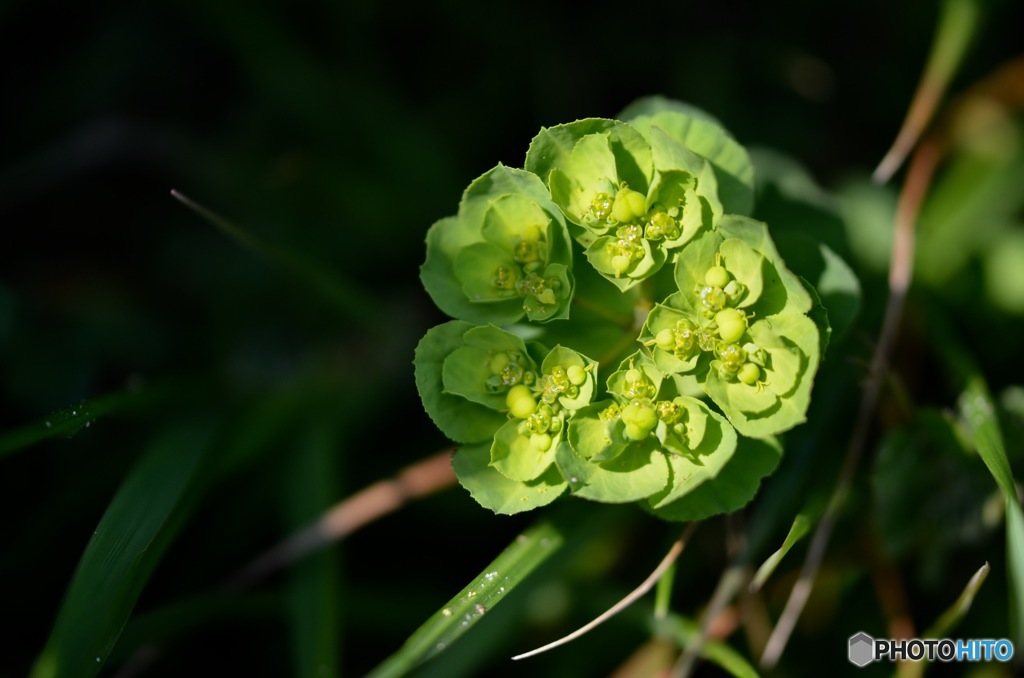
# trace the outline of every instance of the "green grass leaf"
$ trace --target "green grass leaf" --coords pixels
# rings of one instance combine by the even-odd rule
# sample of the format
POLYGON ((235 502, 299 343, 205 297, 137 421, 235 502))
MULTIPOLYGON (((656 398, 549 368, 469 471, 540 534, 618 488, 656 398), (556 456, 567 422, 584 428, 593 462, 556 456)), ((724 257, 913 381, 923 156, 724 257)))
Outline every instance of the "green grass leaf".
POLYGON ((61 676, 91 676, 99 671, 117 639, 150 575, 186 518, 191 507, 197 472, 204 457, 210 432, 206 425, 183 424, 169 430, 155 441, 149 450, 136 465, 109 505, 79 563, 50 636, 33 669, 32 678, 57 678, 61 676))
POLYGON ((751 582, 751 590, 759 590, 776 569, 790 549, 806 535, 811 526, 811 521, 805 514, 798 514, 794 520, 788 533, 781 547, 765 560, 757 570, 751 582))
MULTIPOLYGON (((289 570, 286 598, 293 653, 293 664, 296 676, 315 676, 322 678, 339 675, 340 617, 339 604, 340 572, 337 548, 331 547, 298 562, 289 570)), ((289 521, 296 530, 321 515, 338 497, 335 486, 337 439, 331 425, 322 419, 307 427, 290 461, 286 503, 289 521)))
POLYGON ((86 427, 99 417, 112 413, 126 410, 167 393, 166 389, 148 386, 138 389, 130 389, 105 395, 98 398, 65 408, 28 424, 0 433, 0 457, 7 455, 48 439, 60 436, 70 438, 86 427))
POLYGON ((980 374, 975 373, 969 378, 960 402, 960 410, 974 446, 1004 494, 1006 501, 1007 565, 1010 593, 1011 627, 1012 638, 1016 646, 1024 645, 1024 518, 996 416, 994 403, 986 385, 980 374))
POLYGON ((521 534, 467 586, 421 626, 398 651, 368 674, 373 678, 386 678, 403 675, 444 650, 470 630, 488 610, 497 604, 543 562, 560 549, 566 539, 562 529, 552 522, 546 520, 537 523, 521 534))
POLYGON ((959 404, 960 415, 969 439, 1004 494, 1006 505, 1007 557, 1011 638, 1017 647, 1024 644, 1024 518, 996 413, 996 408, 984 378, 970 353, 963 347, 942 315, 931 316, 931 334, 952 375, 962 380, 964 385, 959 404))

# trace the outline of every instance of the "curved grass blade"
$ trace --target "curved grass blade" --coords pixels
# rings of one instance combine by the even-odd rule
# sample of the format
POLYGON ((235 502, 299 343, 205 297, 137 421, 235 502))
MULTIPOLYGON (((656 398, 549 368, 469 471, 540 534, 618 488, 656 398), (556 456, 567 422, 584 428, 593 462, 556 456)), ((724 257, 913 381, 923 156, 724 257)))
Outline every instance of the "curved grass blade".
POLYGON ((369 674, 373 678, 382 678, 403 675, 445 649, 475 625, 488 610, 498 603, 544 561, 561 548, 565 540, 564 529, 554 521, 544 520, 535 524, 521 534, 477 577, 445 606, 426 621, 406 642, 400 649, 369 674))
POLYGON ((805 514, 798 514, 794 520, 782 546, 764 561, 757 571, 750 584, 750 591, 755 592, 760 589, 771 575, 788 552, 810 529, 811 521, 805 514))
POLYGON ((211 431, 207 425, 183 424, 170 429, 156 440, 134 468, 107 508, 77 567, 50 636, 32 671, 32 678, 58 678, 64 676, 92 676, 101 669, 146 582, 193 506, 197 472, 204 457, 211 431))
POLYGON ((97 418, 113 412, 125 410, 167 393, 167 388, 144 387, 140 389, 129 389, 113 393, 63 409, 25 425, 0 433, 0 458, 50 438, 61 436, 70 438, 89 425, 97 418))
POLYGON ((1024 518, 996 413, 996 408, 986 382, 974 360, 941 316, 930 319, 935 342, 953 375, 963 380, 964 385, 959 404, 960 414, 969 439, 1004 494, 1006 505, 1007 571, 1009 589, 1010 627, 1011 638, 1016 646, 1024 645, 1024 518))
POLYGON ((1024 643, 1024 517, 996 415, 995 405, 984 380, 978 373, 973 373, 969 379, 960 401, 961 413, 975 448, 1004 494, 1006 505, 1006 554, 1012 641, 1018 648, 1024 643))
MULTIPOLYGON (((939 639, 949 637, 952 631, 971 607, 978 591, 985 580, 990 570, 990 565, 986 562, 970 579, 964 589, 953 604, 942 614, 934 624, 919 636, 925 639, 939 639)), ((905 662, 901 665, 899 674, 900 678, 919 678, 924 675, 928 662, 927 657, 920 661, 905 662)))
POLYGON ((278 264, 302 281, 342 312, 352 321, 370 329, 380 329, 379 310, 372 301, 370 296, 340 276, 324 263, 306 255, 263 240, 216 213, 197 203, 176 190, 172 190, 170 195, 232 239, 273 263, 278 264))

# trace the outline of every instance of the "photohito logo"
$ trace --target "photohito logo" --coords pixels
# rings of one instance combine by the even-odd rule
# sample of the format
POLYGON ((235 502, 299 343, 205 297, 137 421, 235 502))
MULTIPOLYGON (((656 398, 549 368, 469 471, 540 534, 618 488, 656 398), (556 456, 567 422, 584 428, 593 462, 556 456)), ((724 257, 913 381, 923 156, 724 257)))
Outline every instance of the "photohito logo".
POLYGON ((863 632, 859 632, 849 638, 848 645, 848 660, 860 668, 874 661, 899 661, 903 660, 918 661, 925 659, 930 661, 953 662, 970 662, 991 661, 1008 662, 1014 655, 1014 644, 1007 639, 875 639, 863 632))

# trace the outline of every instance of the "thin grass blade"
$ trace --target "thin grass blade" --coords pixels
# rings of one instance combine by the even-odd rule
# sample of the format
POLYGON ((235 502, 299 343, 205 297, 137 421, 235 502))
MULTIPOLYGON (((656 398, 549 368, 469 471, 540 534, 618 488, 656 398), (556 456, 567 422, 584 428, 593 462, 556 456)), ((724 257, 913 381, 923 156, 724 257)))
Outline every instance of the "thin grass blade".
POLYGON ((382 678, 403 675, 445 649, 473 627, 489 609, 496 605, 542 563, 561 548, 566 538, 562 528, 553 521, 544 520, 535 524, 521 534, 473 581, 421 626, 400 649, 371 672, 371 678, 382 678))
MULTIPOLYGON (((337 548, 328 548, 295 564, 289 573, 286 594, 288 617, 292 639, 294 675, 326 677, 339 675, 339 640, 342 636, 339 626, 339 566, 337 548)), ((287 492, 287 510, 289 521, 295 526, 301 526, 327 508, 337 497, 335 460, 336 446, 334 432, 325 424, 310 426, 292 459, 287 492)))
POLYGON ((798 514, 794 520, 782 546, 764 561, 757 571, 750 585, 750 592, 757 592, 772 574, 790 549, 806 535, 811 526, 811 520, 804 514, 798 514))
MULTIPOLYGON (((950 633, 969 610, 979 589, 984 582, 990 570, 989 564, 985 563, 970 579, 964 589, 953 604, 939 617, 933 625, 921 634, 920 638, 931 639, 939 639, 949 637, 950 633)), ((924 675, 928 662, 927 656, 924 660, 901 663, 897 674, 901 678, 919 678, 924 675)))
POLYGON ((87 546, 73 577, 50 636, 32 671, 32 678, 90 677, 99 671, 118 638, 144 586, 194 504, 191 489, 197 486, 197 477, 210 437, 210 427, 199 424, 183 424, 170 429, 157 439, 136 465, 112 500, 87 546))
POLYGON ((301 280, 354 322, 368 328, 376 328, 379 312, 371 297, 343 278, 325 264, 316 259, 263 240, 232 222, 173 189, 170 195, 232 239, 273 263, 279 265, 301 280))
POLYGON ((109 394, 65 408, 45 417, 40 418, 28 424, 0 433, 0 458, 48 439, 58 437, 70 438, 101 416, 129 409, 169 391, 164 388, 144 387, 137 389, 129 389, 109 394))

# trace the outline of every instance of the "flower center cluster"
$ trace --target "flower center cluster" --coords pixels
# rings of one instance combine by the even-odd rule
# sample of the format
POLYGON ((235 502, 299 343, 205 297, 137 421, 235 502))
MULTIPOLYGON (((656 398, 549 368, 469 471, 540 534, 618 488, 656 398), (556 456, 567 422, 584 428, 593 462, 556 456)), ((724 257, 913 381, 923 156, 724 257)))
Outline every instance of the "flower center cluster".
MULTIPOLYGON (((528 300, 532 297, 541 305, 556 305, 562 291, 562 283, 555 277, 544 277, 546 242, 543 229, 535 224, 524 228, 512 245, 511 250, 514 265, 501 265, 496 268, 491 279, 491 284, 495 289, 507 292, 513 292, 518 296, 528 300)), ((527 300, 526 311, 532 311, 527 300)))
POLYGON ((716 367, 721 378, 754 386, 760 391, 767 384, 763 379, 763 369, 766 359, 766 352, 752 342, 740 343, 746 334, 749 322, 746 312, 735 307, 746 294, 746 287, 736 279, 721 263, 721 256, 717 255, 716 264, 706 271, 704 283, 695 286, 694 293, 697 297, 702 315, 712 321, 704 328, 710 339, 700 343, 702 350, 711 350, 717 361, 716 367))
POLYGON ((667 208, 657 204, 648 209, 645 194, 632 190, 624 181, 613 196, 606 192, 598 192, 591 201, 588 209, 581 217, 581 221, 593 229, 603 232, 615 227, 613 240, 605 245, 605 250, 609 257, 614 275, 618 278, 632 270, 645 256, 643 241, 671 240, 679 237, 682 231, 679 221, 681 210, 678 206, 667 208))
POLYGON ((624 426, 623 436, 629 441, 641 441, 648 437, 660 421, 671 427, 680 439, 685 439, 684 409, 676 402, 665 400, 655 401, 657 389, 643 371, 631 366, 624 375, 624 383, 619 393, 625 400, 625 404, 613 403, 599 413, 601 421, 611 424, 620 419, 624 426))
POLYGON ((566 411, 558 399, 563 396, 575 399, 579 394, 579 388, 587 379, 587 369, 574 365, 567 368, 556 366, 536 379, 531 380, 529 386, 525 383, 517 385, 509 390, 506 400, 511 417, 523 420, 518 424, 517 431, 521 436, 528 436, 532 447, 541 452, 547 451, 553 443, 553 436, 557 436, 563 429, 566 411))
POLYGON ((523 356, 519 353, 514 351, 494 353, 489 362, 488 366, 492 374, 486 379, 485 388, 490 393, 499 393, 519 384, 531 384, 535 382, 536 376, 534 372, 528 369, 528 364, 524 363, 523 356))

